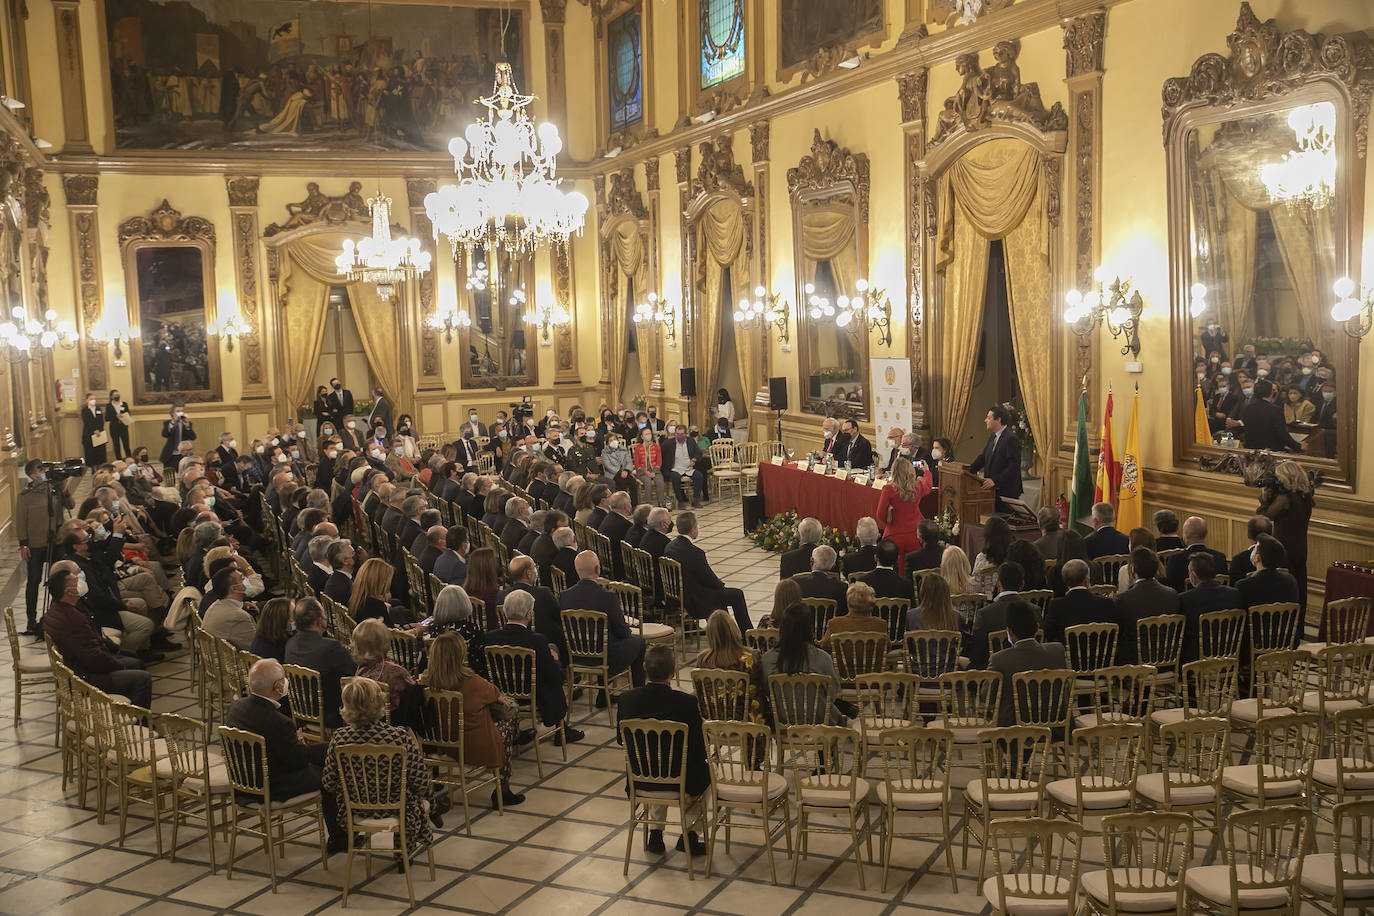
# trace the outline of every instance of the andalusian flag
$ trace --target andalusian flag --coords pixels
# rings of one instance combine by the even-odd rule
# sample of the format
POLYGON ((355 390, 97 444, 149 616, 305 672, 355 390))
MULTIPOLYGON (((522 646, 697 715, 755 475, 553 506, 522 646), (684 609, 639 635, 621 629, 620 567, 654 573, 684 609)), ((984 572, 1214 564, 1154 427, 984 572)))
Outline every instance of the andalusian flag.
POLYGON ((1143 475, 1141 471, 1139 442, 1137 422, 1139 402, 1138 389, 1134 396, 1126 437, 1122 464, 1116 527, 1120 532, 1143 526, 1143 475))
POLYGON ((1195 412, 1195 443, 1201 445, 1213 445, 1213 440, 1208 421, 1201 386, 1196 389, 1195 412))
POLYGON ((1101 443, 1094 496, 1095 502, 1116 504, 1121 478, 1121 467, 1114 444, 1113 417, 1113 396, 1109 389, 1104 414, 1101 443))
POLYGON ((1083 534, 1091 533, 1092 527, 1085 520, 1091 515, 1093 484, 1089 468, 1090 460, 1087 429, 1087 410, 1088 398, 1086 388, 1081 392, 1078 410, 1076 443, 1074 457, 1074 473, 1070 497, 1069 521, 1072 528, 1083 534))

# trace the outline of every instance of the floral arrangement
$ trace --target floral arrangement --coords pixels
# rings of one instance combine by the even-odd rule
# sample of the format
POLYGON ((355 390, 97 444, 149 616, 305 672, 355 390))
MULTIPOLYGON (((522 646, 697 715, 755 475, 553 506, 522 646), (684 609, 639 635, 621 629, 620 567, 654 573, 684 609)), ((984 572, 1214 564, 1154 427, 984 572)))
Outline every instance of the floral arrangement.
POLYGON ((960 537, 960 522, 952 502, 933 518, 940 530, 939 540, 948 545, 961 546, 960 537))
POLYGON ((642 411, 646 409, 647 399, 643 393, 640 393, 632 398, 631 402, 637 412, 642 411))
MULTIPOLYGON (((797 548, 800 544, 795 529, 800 519, 797 512, 792 511, 777 515, 765 520, 752 532, 746 536, 757 545, 769 551, 783 552, 797 548)), ((858 544, 855 538, 838 529, 824 526, 821 543, 832 547, 838 555, 856 549, 858 544)))
POLYGON ((857 380, 857 374, 853 369, 841 368, 830 368, 821 370, 817 373, 822 381, 830 382, 851 381, 857 380))
POLYGON ((1015 432, 1018 438, 1023 455, 1033 455, 1036 451, 1036 443, 1024 407, 1014 401, 1002 402, 1001 407, 1007 411, 1011 418, 1009 425, 1015 432))
POLYGON ((1258 337, 1241 341, 1236 349, 1240 350, 1247 345, 1253 345, 1258 354, 1263 354, 1267 356, 1294 355, 1312 350, 1314 345, 1310 340, 1285 337, 1258 337))

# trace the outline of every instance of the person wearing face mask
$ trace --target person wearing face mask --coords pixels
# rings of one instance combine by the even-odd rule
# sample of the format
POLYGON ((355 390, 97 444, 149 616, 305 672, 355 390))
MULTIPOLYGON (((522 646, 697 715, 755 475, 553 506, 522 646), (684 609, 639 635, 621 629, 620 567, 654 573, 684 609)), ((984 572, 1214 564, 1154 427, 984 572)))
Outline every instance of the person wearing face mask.
POLYGON ((1284 418, 1286 423, 1291 426, 1295 424, 1303 425, 1311 423, 1316 410, 1315 406, 1304 395, 1301 389, 1294 385, 1284 389, 1284 418))
POLYGON ((1329 458, 1335 457, 1337 438, 1337 395, 1334 383, 1328 380, 1321 388, 1321 403, 1312 418, 1312 422, 1319 428, 1320 448, 1316 453, 1329 458))
POLYGON ((381 388, 377 387, 372 390, 373 406, 369 414, 367 422, 369 427, 375 429, 380 426, 386 435, 390 435, 393 428, 392 421, 392 405, 381 388))
POLYGON ((1200 340, 1203 352, 1210 354, 1214 353, 1224 358, 1225 352, 1225 345, 1229 343, 1229 334, 1215 321, 1210 321, 1200 336, 1200 340))
POLYGON ((1218 373, 1214 380, 1214 393, 1208 405, 1208 415, 1209 425, 1213 433, 1219 432, 1227 426, 1227 418, 1232 416, 1241 404, 1241 396, 1232 386, 1228 377, 1218 373))
POLYGON ((332 427, 334 423, 328 397, 329 388, 325 385, 318 385, 312 407, 312 411, 316 420, 316 436, 322 438, 330 434, 324 431, 326 426, 332 427))
POLYGON ((1252 344, 1247 344, 1242 347, 1242 353, 1233 360, 1233 366, 1236 372, 1245 371, 1253 375, 1258 366, 1258 361, 1256 357, 1256 347, 1252 344))
POLYGON ((246 591, 245 578, 241 570, 232 565, 220 569, 211 580, 212 591, 217 597, 205 612, 201 626, 202 630, 227 641, 243 651, 248 649, 256 635, 256 625, 252 616, 245 608, 246 591))
POLYGON ((543 453, 546 458, 558 465, 566 467, 568 459, 567 448, 563 445, 561 427, 555 423, 550 423, 546 426, 545 443, 543 453))
POLYGON ((472 426, 477 436, 486 437, 496 435, 488 431, 488 426, 480 421, 476 408, 469 408, 467 414, 468 424, 472 426))
POLYGON ((676 494, 679 508, 686 508, 688 497, 685 487, 689 479, 691 487, 691 506, 698 507, 706 500, 706 475, 700 465, 702 456, 701 451, 695 441, 688 437, 686 429, 680 425, 675 425, 671 435, 662 443, 662 475, 672 494, 676 494))
POLYGON ((87 394, 85 405, 81 411, 82 427, 82 440, 87 466, 93 468, 107 461, 107 444, 109 436, 107 431, 105 413, 98 405, 95 393, 91 392, 87 394))
MULTIPOLYGON (((633 457, 625 444, 619 431, 611 431, 607 436, 606 445, 601 454, 601 463, 603 476, 617 492, 629 492, 633 503, 638 503, 641 483, 637 475, 633 457)), ((661 489, 661 474, 655 473, 657 478, 661 489)))
POLYGON ((838 421, 831 417, 826 417, 822 423, 823 440, 819 453, 822 459, 834 454, 838 444, 839 430, 838 421))
POLYGON ((645 501, 657 506, 664 506, 668 500, 667 489, 667 476, 664 472, 662 449, 653 431, 646 426, 637 430, 639 441, 635 443, 632 458, 632 472, 645 501))
POLYGON ((237 462, 238 456, 236 439, 232 433, 228 431, 221 433, 219 443, 214 453, 220 460, 220 483, 223 488, 233 491, 238 491, 242 488, 237 469, 237 462))
POLYGON ((588 425, 574 431, 573 437, 566 449, 566 460, 564 467, 588 478, 599 477, 602 472, 602 464, 597 454, 595 429, 588 425))
POLYGON ((1300 446, 1288 432, 1284 420, 1283 410, 1274 402, 1276 395, 1275 386, 1265 378, 1253 383, 1253 394, 1241 410, 1238 423, 1245 448, 1253 450, 1266 449, 1273 451, 1300 451, 1300 446))
POLYGON ((649 427, 655 430, 656 434, 661 435, 665 429, 665 422, 658 418, 656 406, 648 406, 646 413, 646 422, 649 427))
POLYGON ((476 431, 470 422, 464 424, 460 429, 460 436, 453 444, 456 453, 455 460, 465 469, 477 470, 479 448, 476 442, 476 431))
POLYGON ((66 664, 81 680, 109 693, 127 697, 133 705, 145 708, 151 704, 151 677, 137 662, 122 660, 113 654, 93 621, 76 606, 84 595, 84 586, 79 573, 68 564, 57 564, 50 574, 46 584, 51 600, 42 622, 45 635, 50 638, 66 664))
POLYGON ((404 443, 394 439, 387 443, 385 439, 381 447, 385 449, 385 456, 384 461, 386 469, 390 472, 393 480, 400 481, 409 481, 415 477, 417 466, 416 462, 406 456, 406 449, 404 443))
POLYGON ((1327 366, 1316 366, 1313 377, 1314 381, 1308 386, 1307 393, 1308 397, 1319 410, 1322 405, 1323 400, 1321 392, 1326 385, 1334 381, 1333 371, 1327 366))
POLYGON ((330 378, 330 390, 326 396, 326 400, 330 416, 336 425, 336 428, 352 418, 354 413, 354 398, 352 392, 343 386, 338 378, 330 378))
POLYGON ((117 389, 109 391, 109 399, 104 411, 106 427, 114 446, 114 453, 116 460, 127 458, 131 453, 129 441, 129 426, 132 422, 132 417, 127 403, 122 400, 119 391, 117 389))
POLYGON ((490 428, 490 440, 482 447, 483 451, 491 453, 493 457, 493 467, 503 467, 509 458, 511 451, 508 428, 503 421, 494 421, 490 428))
POLYGON ((176 471, 177 457, 183 442, 192 442, 197 438, 192 423, 185 415, 184 404, 174 404, 170 410, 170 419, 163 421, 161 433, 165 440, 160 459, 168 476, 173 476, 176 471))
POLYGON ((543 417, 539 419, 534 429, 534 433, 540 438, 547 438, 547 431, 550 425, 560 425, 558 418, 557 411, 552 408, 548 408, 543 417))

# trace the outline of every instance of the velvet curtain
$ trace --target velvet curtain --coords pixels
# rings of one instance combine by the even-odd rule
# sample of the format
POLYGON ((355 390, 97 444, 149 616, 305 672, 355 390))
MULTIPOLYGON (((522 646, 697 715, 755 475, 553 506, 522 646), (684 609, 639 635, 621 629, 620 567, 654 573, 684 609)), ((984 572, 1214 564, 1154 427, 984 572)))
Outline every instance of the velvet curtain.
POLYGON ((1003 237, 1011 334, 1022 399, 1032 433, 1037 443, 1051 442, 1050 416, 1052 408, 1051 359, 1051 329, 1057 326, 1053 313, 1051 272, 1046 249, 1045 224, 1038 216, 1041 204, 1038 193, 1025 217, 1003 237))
POLYGON ((1296 325, 1299 337, 1309 337, 1325 352, 1331 352, 1335 343, 1332 323, 1324 319, 1330 307, 1331 291, 1335 278, 1331 270, 1335 243, 1331 211, 1335 204, 1316 212, 1304 203, 1290 210, 1286 205, 1271 207, 1269 212, 1285 269, 1297 299, 1296 325), (1315 316, 1315 325, 1308 317, 1315 316))
POLYGON ((298 267, 289 250, 282 253, 278 287, 278 298, 282 329, 281 340, 284 369, 283 389, 291 406, 312 404, 311 384, 318 366, 330 285, 314 278, 308 270, 298 267))
MULTIPOLYGON (((697 366, 700 418, 703 430, 712 422, 706 410, 716 402, 715 394, 720 386, 720 354, 725 321, 733 321, 734 303, 748 295, 748 269, 744 254, 745 223, 741 206, 735 199, 720 199, 711 204, 697 217, 698 287, 703 293, 703 307, 700 312, 697 366), (724 285, 728 267, 729 289, 724 285)), ((747 419, 754 395, 763 383, 761 375, 763 339, 761 328, 746 330, 736 326, 734 332, 736 358, 743 391, 733 395, 738 417, 747 419)))
POLYGON ((837 289, 842 293, 853 291, 853 284, 857 280, 858 260, 855 211, 852 207, 831 209, 825 208, 807 210, 802 220, 803 229, 802 250, 807 263, 812 266, 821 261, 829 261, 837 289))
POLYGON ((347 284, 353 315, 368 361, 380 387, 389 395, 399 417, 400 413, 413 411, 413 400, 401 368, 401 338, 398 325, 400 302, 400 292, 389 302, 383 302, 377 294, 374 284, 363 282, 347 284))
MULTIPOLYGON (((625 379, 627 343, 635 297, 646 295, 651 290, 647 254, 638 222, 627 217, 613 227, 610 238, 613 303, 612 308, 612 345, 610 349, 610 367, 615 401, 619 398, 625 379)), ((655 371, 656 338, 643 325, 636 325, 634 331, 644 393, 648 393, 655 371)))

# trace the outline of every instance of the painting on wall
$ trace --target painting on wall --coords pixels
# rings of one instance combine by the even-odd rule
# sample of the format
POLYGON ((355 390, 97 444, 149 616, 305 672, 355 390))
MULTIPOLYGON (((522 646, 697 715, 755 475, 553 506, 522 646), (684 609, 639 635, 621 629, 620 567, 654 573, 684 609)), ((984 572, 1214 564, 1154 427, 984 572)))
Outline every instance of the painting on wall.
POLYGON ((520 88, 526 87, 525 10, 396 3, 369 4, 357 2, 300 3, 296 0, 105 0, 110 88, 119 149, 268 152, 371 151, 444 151, 448 140, 485 110, 473 100, 490 92, 497 61, 509 60, 520 88))
POLYGON ((779 65, 784 69, 799 65, 819 49, 860 39, 883 28, 884 0, 781 0, 779 65))

